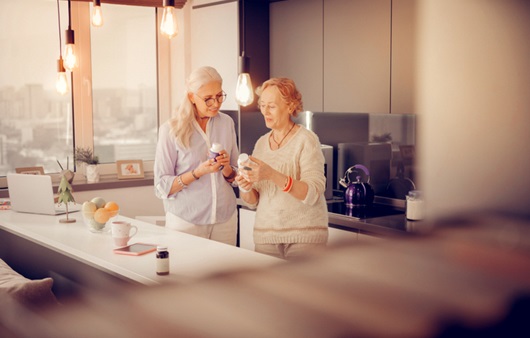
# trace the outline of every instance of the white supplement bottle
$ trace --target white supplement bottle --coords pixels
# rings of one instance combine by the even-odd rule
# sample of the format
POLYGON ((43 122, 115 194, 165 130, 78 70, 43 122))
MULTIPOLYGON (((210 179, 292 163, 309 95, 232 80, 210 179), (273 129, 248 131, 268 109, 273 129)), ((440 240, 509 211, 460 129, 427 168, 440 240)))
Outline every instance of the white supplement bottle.
MULTIPOLYGON (((214 142, 209 150, 209 159, 214 159, 214 161, 216 161, 215 158, 219 156, 220 155, 219 153, 223 148, 223 147, 220 143, 216 143, 214 142)), ((221 170, 225 167, 221 165, 220 170, 221 170)))

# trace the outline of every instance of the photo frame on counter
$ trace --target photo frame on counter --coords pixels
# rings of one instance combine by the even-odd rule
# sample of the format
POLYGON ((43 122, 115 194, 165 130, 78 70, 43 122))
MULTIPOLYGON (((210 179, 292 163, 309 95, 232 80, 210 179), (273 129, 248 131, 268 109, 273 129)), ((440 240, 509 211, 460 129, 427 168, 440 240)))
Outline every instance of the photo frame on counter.
POLYGON ((39 166, 35 167, 21 167, 14 169, 17 171, 15 172, 21 174, 40 175, 44 175, 44 170, 42 166, 39 166))
POLYGON ((118 179, 127 179, 144 178, 143 160, 120 160, 116 161, 117 171, 117 175, 118 179))

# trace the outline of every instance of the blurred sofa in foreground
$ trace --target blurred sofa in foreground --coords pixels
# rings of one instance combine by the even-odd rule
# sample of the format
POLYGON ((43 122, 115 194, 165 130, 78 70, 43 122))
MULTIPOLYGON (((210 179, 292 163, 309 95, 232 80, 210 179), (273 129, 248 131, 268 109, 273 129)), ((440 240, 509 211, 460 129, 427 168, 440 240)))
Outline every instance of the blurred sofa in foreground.
POLYGON ((454 219, 449 222, 433 224, 431 230, 420 235, 387 240, 383 243, 345 243, 330 248, 326 252, 294 262, 286 262, 269 268, 216 275, 191 284, 150 287, 126 287, 122 290, 93 290, 80 297, 69 300, 60 305, 37 311, 23 307, 17 308, 18 315, 14 315, 13 308, 0 307, 0 332, 3 337, 167 337, 417 337, 528 337, 530 332, 527 316, 530 311, 530 220, 526 218, 508 217, 500 215, 484 215, 454 219))

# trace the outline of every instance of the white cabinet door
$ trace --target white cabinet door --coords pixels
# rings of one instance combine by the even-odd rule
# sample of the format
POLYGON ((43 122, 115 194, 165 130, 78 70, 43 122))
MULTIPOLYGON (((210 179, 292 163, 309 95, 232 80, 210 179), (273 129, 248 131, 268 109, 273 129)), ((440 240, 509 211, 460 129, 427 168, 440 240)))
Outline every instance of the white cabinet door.
POLYGON ((239 221, 240 227, 239 231, 240 241, 240 247, 246 249, 254 251, 253 233, 253 229, 255 220, 255 216, 256 212, 255 211, 241 208, 239 210, 239 221))
POLYGON ((335 228, 329 227, 329 230, 328 245, 331 245, 346 241, 352 242, 356 242, 358 234, 357 231, 348 231, 335 228))

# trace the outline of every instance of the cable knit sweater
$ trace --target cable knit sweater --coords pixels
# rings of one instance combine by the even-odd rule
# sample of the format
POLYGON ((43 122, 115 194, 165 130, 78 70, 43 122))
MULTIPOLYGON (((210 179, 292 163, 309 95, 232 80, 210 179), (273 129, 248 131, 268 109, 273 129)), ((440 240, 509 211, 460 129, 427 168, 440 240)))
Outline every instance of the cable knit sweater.
POLYGON ((306 198, 302 201, 295 198, 270 181, 261 181, 254 184, 254 188, 259 192, 259 202, 253 207, 257 209, 253 236, 255 244, 304 243, 326 243, 328 236, 328 213, 326 201, 324 195, 326 180, 324 173, 324 159, 319 140, 316 134, 300 126, 295 135, 285 143, 283 147, 277 150, 271 150, 269 143, 270 132, 260 137, 255 146, 253 156, 261 160, 282 173, 304 182, 309 186, 306 198))

